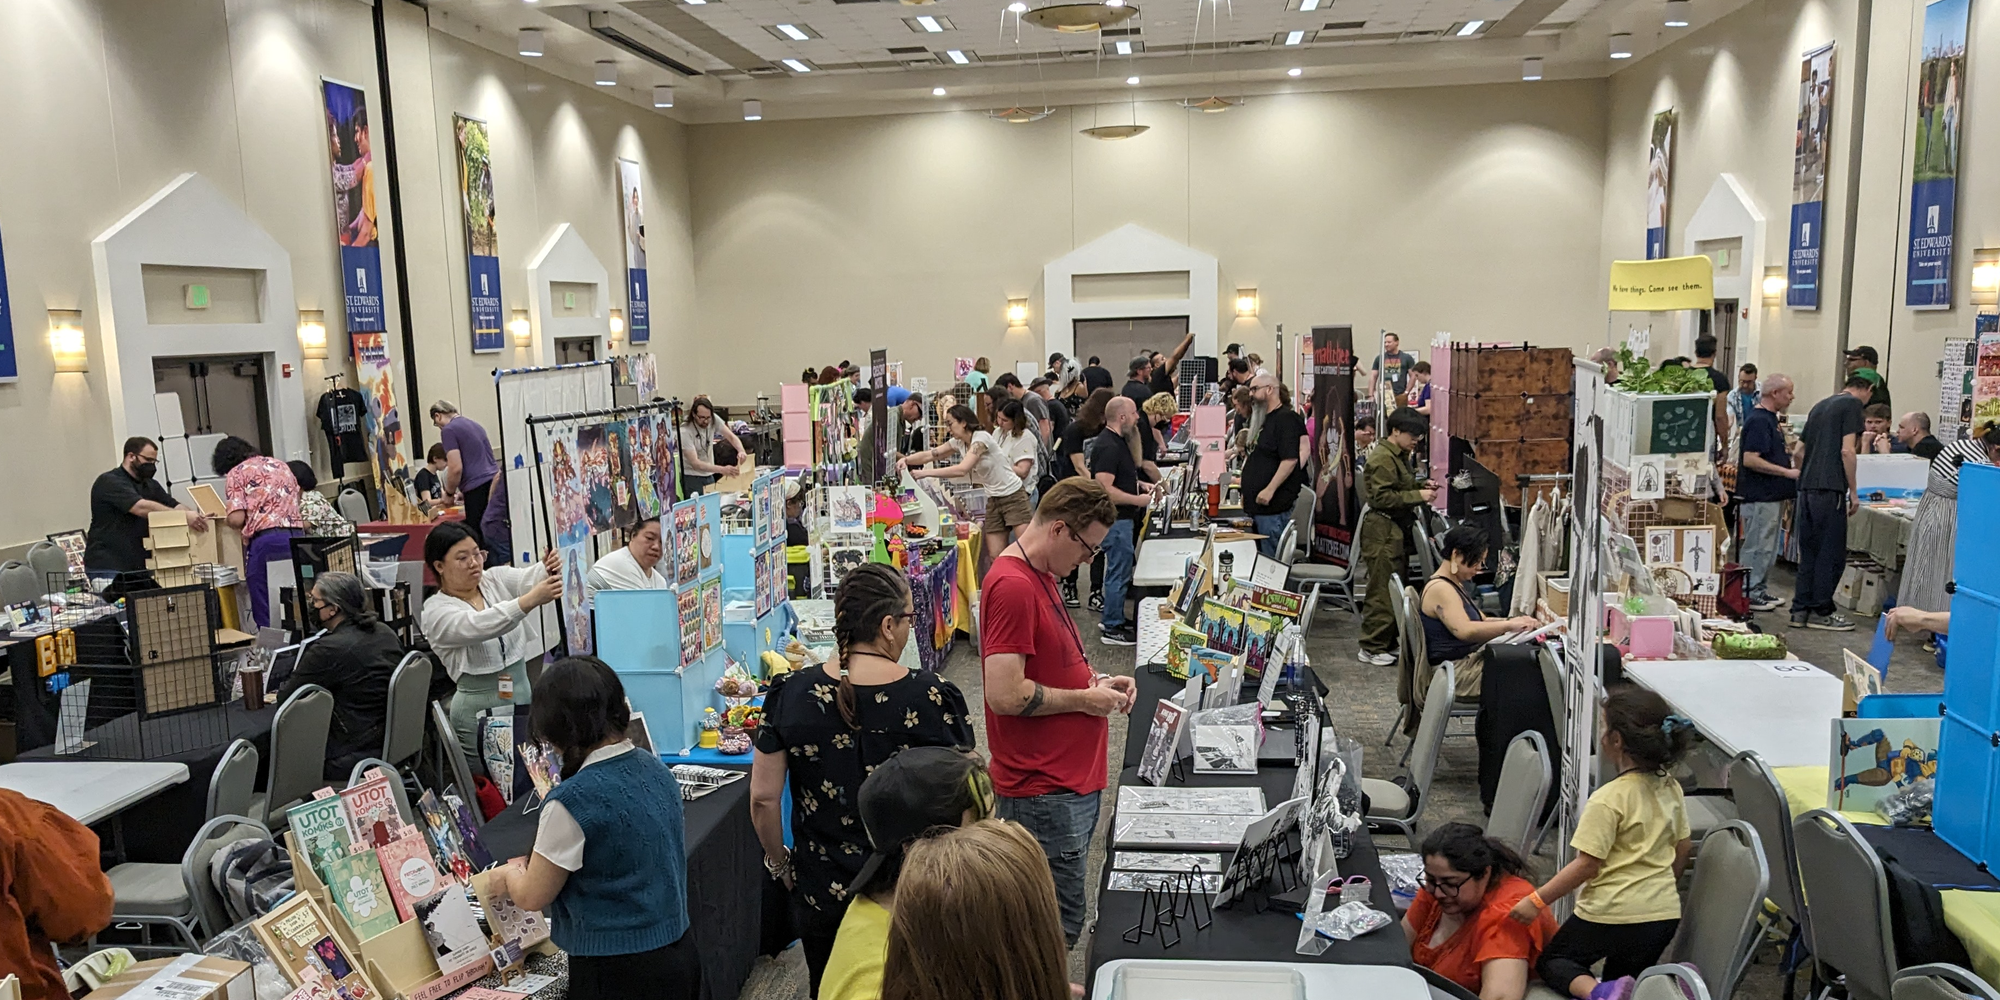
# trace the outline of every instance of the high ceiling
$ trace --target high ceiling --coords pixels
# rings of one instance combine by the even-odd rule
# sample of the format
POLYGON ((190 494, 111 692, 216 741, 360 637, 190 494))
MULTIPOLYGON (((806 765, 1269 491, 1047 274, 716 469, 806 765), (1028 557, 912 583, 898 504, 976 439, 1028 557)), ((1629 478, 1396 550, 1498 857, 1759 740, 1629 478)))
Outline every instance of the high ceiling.
POLYGON ((767 118, 790 118, 953 109, 1074 104, 1106 99, 1157 99, 1297 91, 1519 81, 1524 58, 1541 57, 1545 79, 1601 77, 1615 69, 1606 38, 1628 31, 1638 57, 1749 0, 1689 0, 1691 28, 1663 28, 1666 0, 1132 0, 1136 15, 1100 33, 1060 33, 1022 22, 1006 0, 952 0, 917 5, 884 0, 425 0, 434 27, 580 83, 594 83, 600 60, 616 64, 618 97, 650 108, 654 85, 674 86, 674 108, 661 112, 687 122, 737 121, 745 99, 760 100, 767 118), (524 27, 543 30, 543 56, 519 56, 516 33, 524 27))

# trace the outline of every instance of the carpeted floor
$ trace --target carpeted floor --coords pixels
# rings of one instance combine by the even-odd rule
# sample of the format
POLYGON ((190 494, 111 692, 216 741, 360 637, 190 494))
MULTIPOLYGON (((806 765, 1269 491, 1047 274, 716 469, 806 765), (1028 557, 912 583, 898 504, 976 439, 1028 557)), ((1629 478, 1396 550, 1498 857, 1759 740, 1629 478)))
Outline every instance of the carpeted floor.
MULTIPOLYGON (((1397 774, 1403 741, 1384 749, 1383 740, 1398 715, 1393 669, 1372 667, 1356 661, 1358 622, 1354 615, 1323 608, 1308 640, 1308 651, 1316 671, 1330 689, 1327 702, 1334 729, 1359 737, 1365 745, 1364 774, 1387 779, 1397 774)), ((1425 827, 1455 820, 1483 823, 1476 782, 1477 759, 1467 723, 1454 724, 1436 769, 1425 827)), ((1785 610, 1760 615, 1762 628, 1782 631, 1791 649, 1806 662, 1838 669, 1843 647, 1865 653, 1872 639, 1874 619, 1860 619, 1857 632, 1843 633, 1786 629, 1785 610)), ((805 968, 797 947, 776 958, 762 961, 743 990, 742 1000, 807 1000, 805 968)), ((1941 690, 1943 673, 1913 638, 1898 643, 1887 680, 1890 690, 1917 692, 1941 690)), ((1744 1000, 1777 1000, 1783 993, 1773 947, 1762 950, 1735 996, 1744 1000)), ((1080 610, 1074 614, 1088 641, 1093 665, 1106 673, 1129 674, 1133 668, 1133 648, 1096 645, 1096 616, 1080 610)), ((960 686, 970 703, 979 704, 983 695, 977 658, 970 642, 961 642, 949 660, 944 676, 960 686)), ((1789 567, 1779 566, 1770 581, 1773 592, 1788 597, 1793 583, 1789 567)), ((1127 719, 1114 716, 1110 744, 1114 756, 1122 756, 1127 719)), ((1091 855, 1092 886, 1103 860, 1102 827, 1111 817, 1108 807, 1100 820, 1100 837, 1091 855)), ((1072 981, 1083 981, 1085 942, 1071 953, 1072 981)), ((1386 850, 1407 849, 1401 836, 1377 838, 1386 850)), ((1532 860, 1545 876, 1553 865, 1546 853, 1532 860)), ((983 717, 977 717, 981 747, 985 746, 983 717)))

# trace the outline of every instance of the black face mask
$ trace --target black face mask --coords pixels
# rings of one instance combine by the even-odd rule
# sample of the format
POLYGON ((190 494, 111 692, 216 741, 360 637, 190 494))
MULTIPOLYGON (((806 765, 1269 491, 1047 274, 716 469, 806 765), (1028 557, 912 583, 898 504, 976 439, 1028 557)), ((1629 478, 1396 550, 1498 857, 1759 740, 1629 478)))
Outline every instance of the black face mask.
POLYGON ((154 478, 157 472, 157 463, 151 462, 140 462, 134 468, 134 474, 141 480, 150 480, 154 478))

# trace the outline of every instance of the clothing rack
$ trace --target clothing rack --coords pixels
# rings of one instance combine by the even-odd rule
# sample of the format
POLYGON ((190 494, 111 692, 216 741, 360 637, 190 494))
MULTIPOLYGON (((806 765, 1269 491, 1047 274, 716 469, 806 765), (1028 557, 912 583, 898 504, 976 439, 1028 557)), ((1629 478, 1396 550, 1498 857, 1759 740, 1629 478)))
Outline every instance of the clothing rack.
POLYGON ((606 358, 597 360, 541 366, 531 366, 492 370, 492 375, 496 380, 502 376, 585 368, 611 364, 613 358, 606 358))
POLYGON ((598 417, 612 417, 622 414, 644 411, 678 410, 684 406, 683 402, 677 398, 666 399, 595 410, 579 411, 571 413, 529 416, 523 421, 529 424, 545 423, 563 420, 580 420, 598 417))

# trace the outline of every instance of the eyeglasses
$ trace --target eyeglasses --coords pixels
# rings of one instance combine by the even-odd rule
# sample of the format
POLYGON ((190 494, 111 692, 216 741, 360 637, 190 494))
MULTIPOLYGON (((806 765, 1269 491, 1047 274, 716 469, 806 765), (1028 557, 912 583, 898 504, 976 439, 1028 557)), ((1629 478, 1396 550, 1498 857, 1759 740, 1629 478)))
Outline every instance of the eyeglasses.
POLYGON ((454 553, 449 556, 451 561, 461 566, 474 567, 483 566, 487 555, 486 551, 481 549, 454 553))
POLYGON ((1455 897, 1470 880, 1472 876, 1464 876, 1449 882, 1441 880, 1434 876, 1426 874, 1421 880, 1422 885, 1437 895, 1442 896, 1455 897))
POLYGON ((1093 560, 1099 551, 1099 546, 1086 541, 1081 534, 1075 527, 1067 522, 1062 522, 1065 529, 1077 543, 1085 549, 1086 558, 1093 560))

